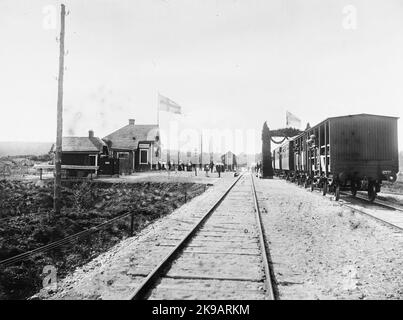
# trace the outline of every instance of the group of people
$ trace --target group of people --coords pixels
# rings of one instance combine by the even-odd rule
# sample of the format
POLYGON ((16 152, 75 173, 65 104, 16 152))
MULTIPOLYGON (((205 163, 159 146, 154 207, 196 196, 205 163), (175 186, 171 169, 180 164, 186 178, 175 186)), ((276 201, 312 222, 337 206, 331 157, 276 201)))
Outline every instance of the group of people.
POLYGON ((197 165, 192 163, 193 162, 189 161, 186 164, 181 161, 177 164, 176 165, 173 161, 169 161, 165 164, 164 162, 158 161, 157 165, 157 169, 160 170, 166 170, 169 172, 168 173, 172 171, 193 171, 195 172, 195 176, 197 176, 197 165))
POLYGON ((211 161, 210 164, 206 164, 204 168, 207 178, 209 175, 208 176, 209 170, 212 174, 214 170, 214 167, 217 173, 218 173, 218 177, 221 177, 221 172, 223 172, 225 171, 224 164, 220 163, 216 164, 215 165, 213 161, 211 161))
POLYGON ((157 169, 160 170, 166 170, 173 171, 171 170, 186 171, 184 170, 190 171, 194 170, 196 167, 197 166, 190 161, 186 164, 185 164, 182 162, 178 163, 180 164, 176 164, 172 161, 169 161, 166 165, 164 162, 158 161, 157 165, 157 169))
MULTIPOLYGON (((171 170, 180 171, 194 171, 196 176, 197 176, 197 165, 192 163, 193 162, 189 161, 186 164, 182 162, 178 163, 180 164, 176 164, 172 161, 169 161, 169 162, 165 164, 165 163, 158 161, 157 165, 157 169, 160 170, 164 170, 173 171, 171 170)), ((205 165, 204 168, 207 178, 210 171, 213 174, 214 170, 218 173, 218 177, 221 177, 221 173, 225 171, 225 169, 224 164, 220 163, 215 164, 212 160, 210 163, 205 165)), ((202 169, 202 165, 200 165, 200 170, 202 169)))
POLYGON ((258 161, 254 167, 253 168, 253 169, 255 172, 257 178, 260 174, 262 170, 262 165, 261 161, 258 161))

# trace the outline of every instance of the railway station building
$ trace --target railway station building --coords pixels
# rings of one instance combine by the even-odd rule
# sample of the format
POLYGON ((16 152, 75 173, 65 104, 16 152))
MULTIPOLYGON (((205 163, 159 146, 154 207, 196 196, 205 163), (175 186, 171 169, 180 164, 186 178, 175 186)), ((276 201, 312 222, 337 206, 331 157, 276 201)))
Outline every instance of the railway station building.
POLYGON ((108 146, 114 158, 119 160, 119 174, 130 174, 136 171, 145 171, 155 169, 159 160, 161 151, 160 146, 159 127, 155 124, 135 124, 135 119, 129 119, 128 124, 121 128, 104 137, 103 140, 108 146))

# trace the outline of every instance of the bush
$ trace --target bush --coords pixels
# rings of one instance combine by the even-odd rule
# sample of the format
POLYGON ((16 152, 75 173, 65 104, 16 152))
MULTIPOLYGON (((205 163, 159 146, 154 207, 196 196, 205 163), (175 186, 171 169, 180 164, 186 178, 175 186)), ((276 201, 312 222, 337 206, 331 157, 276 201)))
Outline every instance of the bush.
POLYGON ((50 154, 44 154, 42 155, 37 155, 39 156, 33 155, 29 156, 28 159, 33 161, 42 162, 47 162, 52 160, 53 158, 54 157, 50 154))

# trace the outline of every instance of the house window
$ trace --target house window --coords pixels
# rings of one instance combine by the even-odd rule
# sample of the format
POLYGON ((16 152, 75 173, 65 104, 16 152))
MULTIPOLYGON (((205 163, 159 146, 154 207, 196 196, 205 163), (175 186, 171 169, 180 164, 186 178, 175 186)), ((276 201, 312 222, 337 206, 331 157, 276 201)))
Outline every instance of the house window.
POLYGON ((89 155, 89 164, 87 165, 94 166, 98 165, 95 163, 97 163, 96 158, 98 156, 94 155, 89 155))
POLYGON ((148 164, 148 150, 146 149, 140 149, 140 164, 148 164))
POLYGON ((121 159, 128 159, 129 157, 129 153, 127 152, 118 152, 118 158, 121 159))

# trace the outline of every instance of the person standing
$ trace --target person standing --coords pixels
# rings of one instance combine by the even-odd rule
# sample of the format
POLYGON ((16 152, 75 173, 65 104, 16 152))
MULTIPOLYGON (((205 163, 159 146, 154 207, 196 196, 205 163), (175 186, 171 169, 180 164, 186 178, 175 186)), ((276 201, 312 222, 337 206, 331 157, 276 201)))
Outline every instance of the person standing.
POLYGON ((204 170, 205 168, 206 177, 208 177, 209 167, 208 163, 207 165, 206 163, 204 170))
POLYGON ((214 163, 212 160, 210 163, 210 169, 211 173, 213 173, 214 163))
POLYGON ((221 171, 222 169, 221 164, 217 164, 216 166, 216 170, 218 174, 219 179, 221 176, 221 171))

